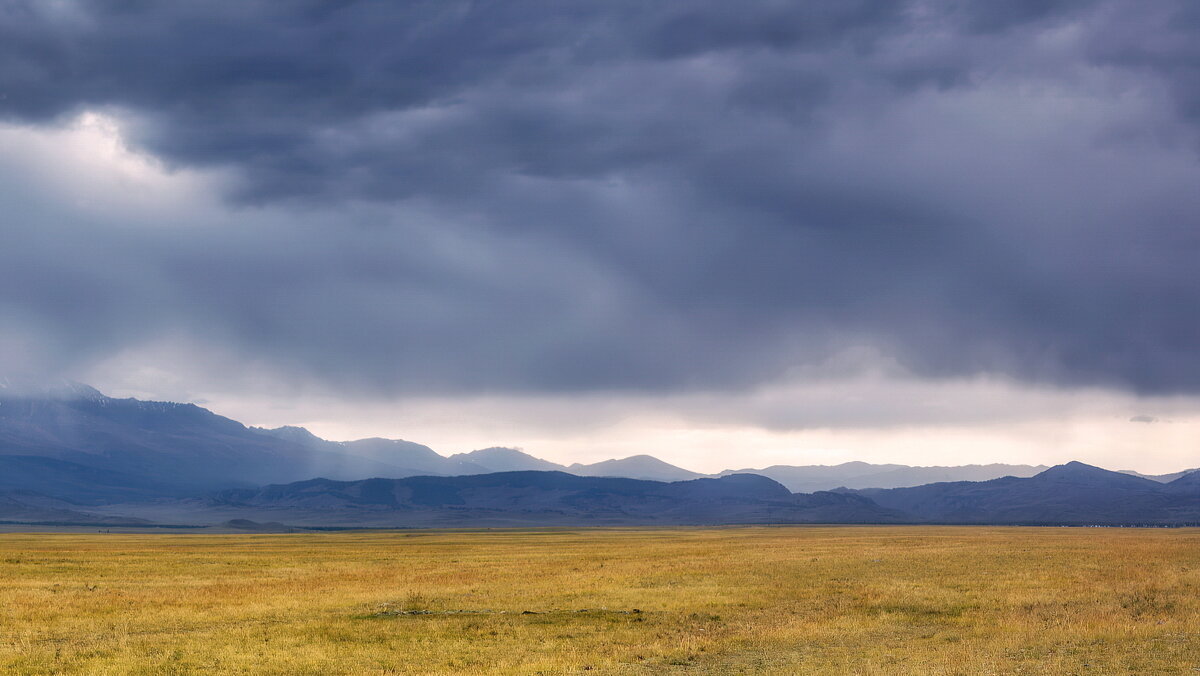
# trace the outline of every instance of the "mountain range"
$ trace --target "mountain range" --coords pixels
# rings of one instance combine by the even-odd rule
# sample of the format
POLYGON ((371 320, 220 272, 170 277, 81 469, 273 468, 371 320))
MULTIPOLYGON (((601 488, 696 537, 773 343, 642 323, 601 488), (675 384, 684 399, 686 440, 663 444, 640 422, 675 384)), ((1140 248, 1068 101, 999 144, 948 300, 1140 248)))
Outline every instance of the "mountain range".
POLYGON ((321 439, 302 427, 251 428, 195 405, 110 398, 85 385, 66 383, 53 388, 6 388, 0 382, 0 521, 76 523, 123 522, 213 523, 213 519, 245 520, 254 515, 289 524, 367 525, 633 523, 733 523, 882 522, 1170 524, 1200 522, 1200 471, 1154 477, 1104 470, 1077 463, 1054 467, 1014 465, 919 467, 852 462, 833 466, 780 466, 726 471, 710 477, 671 465, 649 455, 566 466, 499 446, 446 457, 417 442, 375 438, 344 442, 321 439))
POLYGON ((807 492, 837 488, 894 488, 949 481, 981 481, 1007 476, 1028 477, 1045 470, 1046 466, 996 464, 980 465, 917 467, 894 464, 872 464, 858 461, 829 466, 814 465, 806 466, 777 465, 759 469, 726 470, 723 474, 740 473, 754 473, 772 478, 796 492, 807 492))
POLYGON ((950 482, 903 488, 852 491, 885 508, 896 510, 924 521, 959 523, 1088 524, 1155 524, 1200 523, 1200 470, 1185 474, 1168 483, 1106 470, 1079 462, 1070 462, 1047 470, 1029 478, 1008 477, 979 482, 950 482))
POLYGON ((872 523, 898 521, 902 516, 861 496, 835 493, 794 494, 775 481, 753 474, 668 482, 602 477, 584 477, 556 471, 517 471, 453 477, 418 477, 341 482, 320 479, 259 489, 225 491, 209 499, 202 508, 224 513, 240 512, 291 523, 326 522, 335 524, 420 525, 617 525, 633 523, 667 525, 737 523, 807 523, 829 521, 872 523))
MULTIPOLYGON (((341 481, 376 477, 451 476, 507 471, 563 471, 574 475, 676 481, 705 477, 647 455, 564 466, 509 448, 489 448, 444 457, 427 446, 411 441, 375 438, 346 441, 325 441, 303 427, 251 428, 195 405, 110 398, 85 385, 67 383, 18 395, 0 388, 0 474, 0 489, 35 490, 89 502, 136 496, 177 496, 218 489, 280 483, 320 477, 341 481)), ((1030 476, 1045 467, 1004 465, 925 468, 852 462, 834 466, 775 466, 762 469, 731 470, 717 474, 752 473, 774 478, 795 493, 842 488, 887 488, 950 480, 979 480, 1008 475, 1030 476)))

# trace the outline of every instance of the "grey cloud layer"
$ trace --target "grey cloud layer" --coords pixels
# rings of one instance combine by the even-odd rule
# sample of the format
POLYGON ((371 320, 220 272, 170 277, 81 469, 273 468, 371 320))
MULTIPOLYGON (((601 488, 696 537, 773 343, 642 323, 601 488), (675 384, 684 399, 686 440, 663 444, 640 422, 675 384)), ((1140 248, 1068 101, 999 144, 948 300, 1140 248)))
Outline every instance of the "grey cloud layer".
POLYGON ((131 145, 175 167, 215 168, 231 175, 220 226, 183 229, 121 228, 11 193, 0 304, 8 331, 63 368, 80 368, 158 335, 185 335, 307 377, 368 390, 516 390, 669 389, 749 385, 820 363, 848 345, 871 345, 930 377, 997 371, 1040 382, 1112 384, 1148 392, 1200 391, 1200 319, 1196 125, 1200 120, 1200 14, 1187 3, 1053 2, 837 2, 796 3, 495 2, 351 3, 6 3, 0 6, 0 113, 13 123, 53 127, 88 109, 116 114, 131 145))

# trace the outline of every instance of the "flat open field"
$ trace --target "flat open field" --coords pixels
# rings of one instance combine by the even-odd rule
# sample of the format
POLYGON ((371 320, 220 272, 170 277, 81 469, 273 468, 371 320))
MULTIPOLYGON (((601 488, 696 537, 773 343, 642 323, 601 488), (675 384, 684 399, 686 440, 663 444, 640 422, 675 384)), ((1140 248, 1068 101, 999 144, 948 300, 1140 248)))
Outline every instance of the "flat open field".
POLYGON ((7 673, 389 673, 393 672, 606 673, 830 673, 1011 674, 1200 673, 1200 530, 1152 530, 950 527, 756 527, 752 528, 440 532, 354 532, 276 535, 146 534, 0 534, 0 671, 7 673))

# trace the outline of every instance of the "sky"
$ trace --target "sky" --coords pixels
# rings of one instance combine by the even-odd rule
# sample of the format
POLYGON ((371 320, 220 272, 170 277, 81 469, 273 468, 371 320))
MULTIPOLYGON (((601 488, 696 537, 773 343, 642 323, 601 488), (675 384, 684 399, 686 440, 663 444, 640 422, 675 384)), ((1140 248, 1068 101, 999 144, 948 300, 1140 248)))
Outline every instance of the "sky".
POLYGON ((360 2, 3 0, 0 19, 0 373, 27 379, 74 378, 113 395, 195 402, 250 425, 303 425, 333 440, 377 436, 417 440, 445 453, 506 444, 560 463, 647 453, 699 471, 855 460, 925 464, 1084 462, 1156 473, 1200 466, 1200 6, 1188 1, 843 0, 658 3, 641 0, 360 2))

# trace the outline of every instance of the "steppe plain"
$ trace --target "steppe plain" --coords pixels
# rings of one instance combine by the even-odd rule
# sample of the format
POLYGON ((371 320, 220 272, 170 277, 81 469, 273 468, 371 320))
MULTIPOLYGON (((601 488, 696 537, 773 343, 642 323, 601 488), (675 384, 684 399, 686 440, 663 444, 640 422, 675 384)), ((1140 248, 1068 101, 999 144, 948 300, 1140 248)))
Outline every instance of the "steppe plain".
POLYGON ((0 671, 7 673, 256 673, 299 674, 436 673, 673 673, 1035 674, 1200 673, 1200 529, 837 526, 429 531, 360 531, 286 534, 0 533, 0 671))

